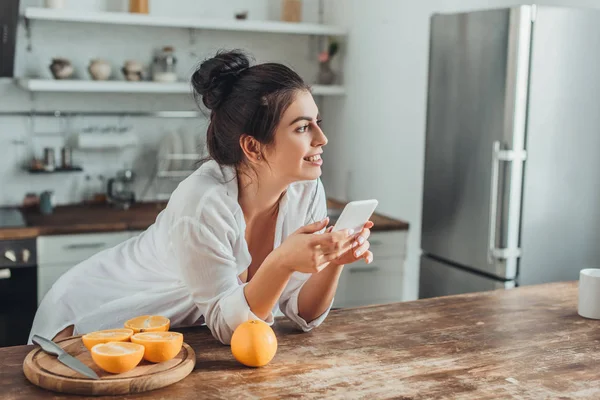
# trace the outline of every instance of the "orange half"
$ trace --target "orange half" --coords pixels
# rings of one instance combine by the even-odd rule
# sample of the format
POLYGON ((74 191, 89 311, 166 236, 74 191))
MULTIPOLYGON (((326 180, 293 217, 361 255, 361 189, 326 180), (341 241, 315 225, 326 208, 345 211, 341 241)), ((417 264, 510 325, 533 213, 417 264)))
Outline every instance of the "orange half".
POLYGON ((144 346, 135 343, 127 342, 107 342, 109 343, 98 344, 92 347, 91 351, 92 359, 99 367, 108 372, 117 374, 129 371, 136 367, 140 362, 144 355, 144 346))
POLYGON ((159 316, 144 315, 129 320, 125 322, 124 327, 130 329, 132 329, 134 333, 149 332, 168 331, 170 327, 170 321, 167 317, 159 316))
POLYGON ((144 358, 145 360, 156 363, 170 360, 176 356, 181 350, 183 343, 183 334, 176 332, 147 332, 134 334, 131 338, 131 342, 145 346, 144 358))
POLYGON ((111 342, 127 342, 134 333, 132 329, 120 328, 122 329, 113 329, 97 331, 86 334, 82 336, 82 340, 85 347, 89 350, 94 346, 98 344, 106 343, 111 342))

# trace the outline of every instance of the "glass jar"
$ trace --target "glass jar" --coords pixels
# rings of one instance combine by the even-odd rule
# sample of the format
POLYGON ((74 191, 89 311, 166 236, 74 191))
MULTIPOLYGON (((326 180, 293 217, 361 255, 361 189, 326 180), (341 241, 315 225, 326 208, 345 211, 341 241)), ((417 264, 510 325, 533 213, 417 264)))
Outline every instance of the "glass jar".
POLYGON ((153 60, 152 70, 153 74, 153 80, 157 82, 176 82, 177 80, 176 68, 177 60, 175 56, 173 47, 167 46, 157 52, 153 60))

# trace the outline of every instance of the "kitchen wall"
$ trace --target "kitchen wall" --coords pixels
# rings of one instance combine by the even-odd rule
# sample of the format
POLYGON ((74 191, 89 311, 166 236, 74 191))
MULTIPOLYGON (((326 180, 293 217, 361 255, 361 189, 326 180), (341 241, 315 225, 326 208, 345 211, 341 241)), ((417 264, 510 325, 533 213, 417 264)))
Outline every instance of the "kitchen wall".
MULTIPOLYGON (((144 199, 149 200, 155 197, 154 185, 146 185, 155 167, 157 147, 164 136, 173 130, 205 132, 207 122, 203 119, 158 119, 152 118, 78 117, 67 120, 53 117, 0 117, 0 206, 20 204, 26 192, 39 192, 49 189, 54 190, 57 203, 69 203, 79 201, 89 185, 101 188, 102 182, 122 167, 133 167, 138 174, 136 186, 139 194, 148 188, 144 199), (54 146, 56 152, 73 133, 90 126, 118 126, 130 126, 139 138, 140 146, 123 151, 74 152, 74 162, 85 169, 84 173, 36 175, 25 173, 21 167, 32 155, 40 156, 44 146, 54 146)), ((296 70, 309 82, 314 82, 317 71, 316 56, 319 42, 306 36, 238 32, 192 31, 185 29, 33 21, 31 25, 31 52, 27 51, 27 40, 23 24, 19 26, 18 46, 15 75, 50 79, 51 75, 48 67, 53 56, 70 58, 80 79, 90 79, 86 69, 90 59, 100 57, 112 63, 114 77, 123 79, 119 70, 126 59, 136 59, 149 64, 154 50, 166 45, 174 45, 178 59, 180 79, 187 79, 199 61, 212 55, 219 48, 242 48, 250 51, 259 63, 266 60, 286 63, 296 70)), ((194 103, 189 95, 100 94, 29 93, 17 87, 11 79, 0 79, 0 111, 56 110, 119 111, 196 110, 194 103)), ((279 20, 281 2, 272 0, 233 0, 225 1, 203 0, 182 0, 172 1, 156 0, 150 2, 151 14, 165 16, 232 18, 237 10, 248 10, 250 19, 263 20, 268 19, 279 20)), ((127 0, 71 0, 66 2, 69 9, 107 11, 123 11, 127 9, 127 0)), ((318 0, 304 0, 303 20, 307 22, 318 22, 318 0)), ((21 8, 43 5, 42 0, 21 0, 21 8)))
MULTIPOLYGON (((403 293, 406 300, 418 297, 422 187, 425 131, 429 33, 429 18, 432 13, 466 11, 474 9, 507 7, 517 4, 530 4, 525 1, 493 0, 437 0, 415 1, 380 0, 348 0, 343 11, 331 16, 339 22, 351 27, 344 67, 347 92, 346 100, 329 104, 327 109, 335 116, 335 131, 331 137, 326 160, 335 160, 336 169, 324 170, 324 180, 329 183, 327 187, 329 195, 345 199, 376 198, 380 201, 378 210, 391 216, 407 220, 410 224, 403 293)), ((540 0, 536 4, 600 7, 597 0, 580 0, 558 1, 540 0)))

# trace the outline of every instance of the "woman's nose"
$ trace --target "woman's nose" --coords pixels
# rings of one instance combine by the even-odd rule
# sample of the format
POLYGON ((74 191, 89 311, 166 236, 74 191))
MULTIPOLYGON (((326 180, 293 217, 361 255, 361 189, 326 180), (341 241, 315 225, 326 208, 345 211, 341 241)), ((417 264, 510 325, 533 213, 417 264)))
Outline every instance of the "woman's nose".
POLYGON ((317 147, 318 146, 325 146, 328 142, 328 140, 324 133, 318 125, 317 124, 317 128, 315 131, 315 136, 313 139, 313 146, 317 147))

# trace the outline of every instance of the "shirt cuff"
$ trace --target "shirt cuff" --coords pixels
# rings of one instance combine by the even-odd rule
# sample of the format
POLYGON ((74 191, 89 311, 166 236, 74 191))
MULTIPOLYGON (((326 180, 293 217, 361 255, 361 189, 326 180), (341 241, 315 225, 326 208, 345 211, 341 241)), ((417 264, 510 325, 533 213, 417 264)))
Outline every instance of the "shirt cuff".
POLYGON ((307 323, 303 318, 299 316, 298 298, 300 293, 300 288, 295 291, 289 299, 287 307, 290 308, 291 306, 291 313, 288 313, 288 317, 292 320, 305 332, 307 332, 320 325, 326 318, 333 304, 333 298, 331 303, 324 313, 315 319, 307 323))
POLYGON ((222 298, 220 306, 222 315, 225 321, 232 332, 241 324, 250 320, 261 320, 271 326, 274 322, 274 318, 272 312, 269 312, 268 317, 264 320, 258 317, 251 311, 244 294, 244 288, 247 283, 246 283, 236 288, 229 296, 222 298))

